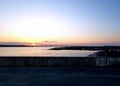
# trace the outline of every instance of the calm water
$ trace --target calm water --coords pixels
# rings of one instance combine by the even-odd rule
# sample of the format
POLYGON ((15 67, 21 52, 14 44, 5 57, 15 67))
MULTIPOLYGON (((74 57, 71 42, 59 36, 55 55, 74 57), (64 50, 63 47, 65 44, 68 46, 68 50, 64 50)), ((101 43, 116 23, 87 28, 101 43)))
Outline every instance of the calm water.
POLYGON ((85 51, 81 50, 48 50, 53 47, 0 47, 0 56, 72 56, 70 57, 74 56, 78 57, 79 56, 83 56, 84 57, 89 55, 97 51, 87 51, 83 50, 85 51))

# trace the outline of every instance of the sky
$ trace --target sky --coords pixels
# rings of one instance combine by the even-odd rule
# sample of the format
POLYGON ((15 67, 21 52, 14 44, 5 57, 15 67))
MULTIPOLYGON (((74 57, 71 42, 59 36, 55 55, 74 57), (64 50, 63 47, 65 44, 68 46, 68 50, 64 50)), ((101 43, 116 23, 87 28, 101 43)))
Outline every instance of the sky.
POLYGON ((88 44, 96 44, 94 45, 100 44, 104 45, 107 44, 111 44, 120 45, 120 0, 0 0, 0 42, 19 42, 23 43, 27 42, 38 43, 42 43, 63 44, 71 44, 75 45, 88 44))

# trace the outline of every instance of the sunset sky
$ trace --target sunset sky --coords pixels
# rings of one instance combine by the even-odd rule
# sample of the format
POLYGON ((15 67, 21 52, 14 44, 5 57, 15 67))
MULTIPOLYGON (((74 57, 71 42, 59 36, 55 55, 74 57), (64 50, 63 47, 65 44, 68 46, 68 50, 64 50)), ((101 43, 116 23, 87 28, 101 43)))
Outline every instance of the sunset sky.
POLYGON ((72 44, 76 45, 83 44, 116 44, 120 45, 120 0, 0 0, 0 42, 20 42, 25 43, 23 42, 42 43, 48 43, 46 42, 53 44, 72 44))

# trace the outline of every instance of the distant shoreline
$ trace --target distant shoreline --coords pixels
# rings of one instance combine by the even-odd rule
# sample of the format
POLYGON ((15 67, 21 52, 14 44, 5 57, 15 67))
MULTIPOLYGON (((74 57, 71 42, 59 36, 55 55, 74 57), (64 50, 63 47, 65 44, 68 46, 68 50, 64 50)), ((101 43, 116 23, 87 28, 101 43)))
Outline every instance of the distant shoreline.
POLYGON ((88 57, 120 57, 120 46, 71 46, 67 47, 59 47, 49 49, 51 50, 95 50, 99 52, 96 52, 87 56, 88 57))
POLYGON ((30 45, 12 45, 0 44, 0 47, 55 47, 50 49, 51 50, 97 50, 110 49, 120 49, 120 46, 69 46, 65 45, 67 46, 57 45, 38 45, 34 46, 30 45))
POLYGON ((66 46, 64 47, 57 47, 49 49, 51 50, 104 50, 115 49, 119 49, 120 51, 120 46, 66 46))
POLYGON ((31 47, 33 46, 21 45, 0 45, 0 47, 31 47))
POLYGON ((57 47, 53 45, 34 45, 36 46, 30 45, 0 45, 0 47, 57 47))

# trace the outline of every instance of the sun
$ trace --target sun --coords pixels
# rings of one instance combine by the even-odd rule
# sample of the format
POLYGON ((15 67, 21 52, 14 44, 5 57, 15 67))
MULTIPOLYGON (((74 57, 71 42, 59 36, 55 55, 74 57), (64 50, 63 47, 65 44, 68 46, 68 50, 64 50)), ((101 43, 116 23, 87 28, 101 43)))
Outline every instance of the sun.
POLYGON ((33 43, 31 44, 34 46, 37 44, 33 43))
POLYGON ((29 45, 33 46, 37 46, 36 43, 32 43, 29 45))
MULTIPOLYGON (((63 21, 63 20, 51 17, 35 16, 29 16, 31 17, 27 16, 29 17, 25 17, 21 19, 17 19, 15 24, 13 24, 11 25, 12 31, 15 33, 13 34, 15 37, 19 37, 21 39, 25 40, 26 42, 38 42, 42 40, 51 40, 58 39, 63 36, 67 34, 65 33, 68 33, 68 30, 65 28, 68 28, 69 25, 65 22, 67 21, 63 21)), ((32 44, 32 46, 34 46, 37 44, 33 43, 32 44)))

